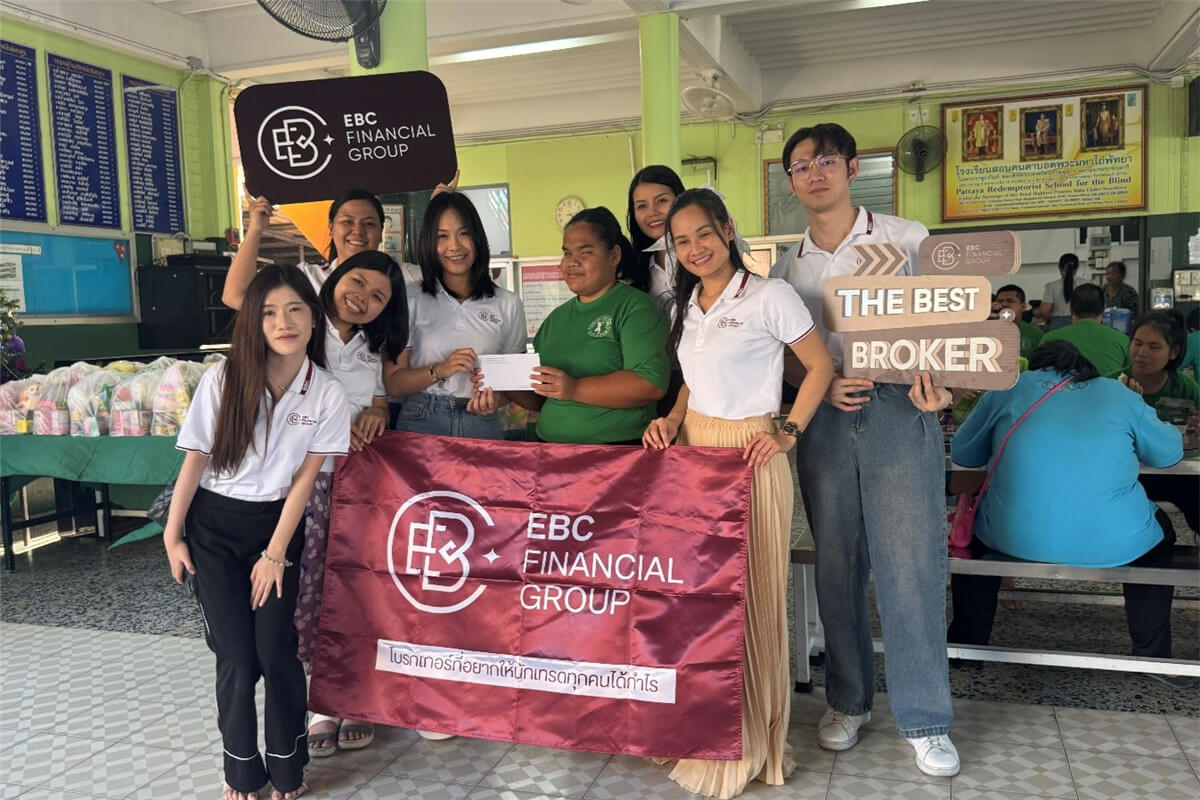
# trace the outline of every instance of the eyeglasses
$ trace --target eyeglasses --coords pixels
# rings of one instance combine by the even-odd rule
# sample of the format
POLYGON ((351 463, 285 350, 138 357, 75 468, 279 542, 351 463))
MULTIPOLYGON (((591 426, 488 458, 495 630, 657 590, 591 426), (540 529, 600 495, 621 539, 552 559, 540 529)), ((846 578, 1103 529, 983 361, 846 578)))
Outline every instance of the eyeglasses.
POLYGON ((788 169, 788 175, 802 180, 810 178, 814 171, 823 173, 836 166, 843 160, 849 160, 846 156, 839 154, 822 154, 810 160, 798 160, 793 162, 788 169))

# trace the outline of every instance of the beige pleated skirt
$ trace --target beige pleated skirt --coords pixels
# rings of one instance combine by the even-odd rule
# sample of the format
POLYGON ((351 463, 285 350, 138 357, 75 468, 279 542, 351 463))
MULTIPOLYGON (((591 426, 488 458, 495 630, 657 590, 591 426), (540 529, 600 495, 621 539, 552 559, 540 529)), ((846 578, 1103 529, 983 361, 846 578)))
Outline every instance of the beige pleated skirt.
MULTIPOLYGON (((692 793, 724 799, 737 797, 753 779, 780 786, 796 765, 786 738, 790 714, 791 683, 789 674, 786 600, 790 529, 794 498, 793 485, 785 454, 777 454, 768 465, 753 472, 746 588, 743 713, 743 755, 740 761, 679 760, 669 777, 692 793)), ((776 427, 770 415, 740 420, 728 420, 705 416, 689 409, 677 438, 680 445, 743 447, 759 432, 775 433, 776 427)))

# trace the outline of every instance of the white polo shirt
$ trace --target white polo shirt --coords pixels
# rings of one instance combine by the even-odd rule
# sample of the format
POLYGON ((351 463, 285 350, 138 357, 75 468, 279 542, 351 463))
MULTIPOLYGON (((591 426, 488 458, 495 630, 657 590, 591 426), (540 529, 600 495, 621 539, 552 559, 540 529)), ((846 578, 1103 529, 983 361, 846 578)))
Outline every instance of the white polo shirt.
MULTIPOLYGON (((294 380, 272 409, 268 411, 269 400, 265 392, 260 404, 252 441, 241 462, 231 474, 216 474, 211 463, 205 467, 200 480, 200 487, 235 499, 264 502, 286 498, 296 472, 308 454, 345 455, 349 446, 350 416, 344 387, 332 375, 306 359, 294 380), (268 413, 271 421, 268 440, 267 421, 268 413)), ((204 372, 178 436, 176 448, 211 454, 227 361, 221 362, 204 372)))
POLYGON ((670 310, 674 303, 674 281, 678 264, 673 251, 667 241, 667 237, 663 236, 653 244, 645 249, 644 253, 656 254, 661 251, 666 253, 663 267, 659 265, 656 257, 652 257, 650 264, 650 272, 649 295, 667 317, 671 315, 670 310))
POLYGON ((851 246, 856 245, 889 242, 899 247, 908 258, 907 264, 898 274, 916 276, 920 243, 930 234, 921 223, 889 215, 875 214, 861 206, 849 236, 831 253, 822 250, 811 241, 807 228, 801 242, 785 254, 771 269, 770 277, 786 280, 798 293, 813 314, 817 328, 825 340, 837 368, 841 368, 843 340, 842 334, 829 332, 824 325, 823 312, 823 296, 825 283, 829 278, 854 274, 858 267, 857 257, 851 246))
POLYGON ((814 329, 813 318, 804 302, 785 281, 765 279, 746 271, 738 272, 706 313, 701 310, 696 299, 701 286, 697 285, 688 304, 678 354, 685 382, 690 392, 689 407, 708 416, 733 420, 778 413, 781 405, 784 347, 802 339, 814 329))
MULTIPOLYGON (((409 367, 422 367, 442 361, 455 350, 470 347, 479 355, 526 353, 526 322, 522 302, 515 293, 497 285, 494 296, 458 302, 438 281, 436 296, 423 292, 418 282, 406 287, 409 307, 409 367)), ((452 376, 441 386, 435 384, 426 389, 427 393, 467 398, 473 394, 473 385, 470 373, 460 372, 452 376)))
POLYGON ((383 380, 381 353, 371 353, 367 339, 363 331, 357 331, 348 342, 343 342, 335 326, 326 318, 324 322, 326 335, 325 344, 326 361, 328 370, 344 387, 350 408, 351 420, 355 419, 361 411, 371 406, 375 398, 386 398, 387 394, 383 380))

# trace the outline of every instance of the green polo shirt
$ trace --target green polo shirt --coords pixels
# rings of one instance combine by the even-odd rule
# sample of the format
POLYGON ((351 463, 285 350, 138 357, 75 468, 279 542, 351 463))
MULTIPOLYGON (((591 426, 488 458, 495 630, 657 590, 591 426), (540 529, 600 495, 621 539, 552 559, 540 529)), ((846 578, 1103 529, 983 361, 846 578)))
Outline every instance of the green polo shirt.
POLYGON ((1027 322, 1021 321, 1019 327, 1020 356, 1028 359, 1036 348, 1041 342, 1045 334, 1041 328, 1027 322))
POLYGON ((1185 374, 1176 371, 1167 373, 1167 381, 1160 390, 1152 394, 1144 394, 1143 398, 1147 404, 1156 409, 1159 418, 1174 424, 1185 424, 1189 409, 1200 409, 1200 384, 1185 374))
MULTIPOLYGON (((601 376, 624 370, 631 371, 665 391, 668 385, 669 361, 666 352, 667 323, 657 307, 647 294, 619 282, 600 298, 585 304, 576 297, 554 309, 538 329, 533 343, 542 364, 558 368, 575 378, 601 376)), ((639 439, 655 415, 656 403, 634 408, 612 409, 548 398, 540 412, 536 430, 539 438, 549 442, 576 443, 609 443, 639 439)))
POLYGON ((1071 342, 1092 364, 1101 376, 1115 378, 1123 373, 1128 374, 1130 370, 1130 340, 1127 336, 1092 319, 1082 319, 1070 325, 1045 334, 1041 341, 1042 345, 1061 340, 1071 342))

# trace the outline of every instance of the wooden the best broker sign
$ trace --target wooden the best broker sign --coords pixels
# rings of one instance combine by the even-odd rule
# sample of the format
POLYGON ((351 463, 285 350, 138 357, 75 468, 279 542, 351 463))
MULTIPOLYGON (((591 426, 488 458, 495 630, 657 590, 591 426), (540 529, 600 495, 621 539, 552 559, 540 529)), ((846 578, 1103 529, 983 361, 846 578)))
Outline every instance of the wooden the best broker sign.
POLYGON ((1020 241, 1012 231, 931 236, 920 246, 919 276, 898 275, 906 260, 900 250, 889 244, 858 246, 859 268, 855 275, 830 279, 825 285, 824 308, 827 329, 843 333, 843 371, 846 377, 858 377, 884 382, 910 383, 917 374, 928 371, 938 386, 978 389, 1002 389, 1012 387, 1018 375, 1019 330, 1012 320, 988 320, 991 307, 991 288, 986 276, 1015 273, 1020 264, 1020 241))

